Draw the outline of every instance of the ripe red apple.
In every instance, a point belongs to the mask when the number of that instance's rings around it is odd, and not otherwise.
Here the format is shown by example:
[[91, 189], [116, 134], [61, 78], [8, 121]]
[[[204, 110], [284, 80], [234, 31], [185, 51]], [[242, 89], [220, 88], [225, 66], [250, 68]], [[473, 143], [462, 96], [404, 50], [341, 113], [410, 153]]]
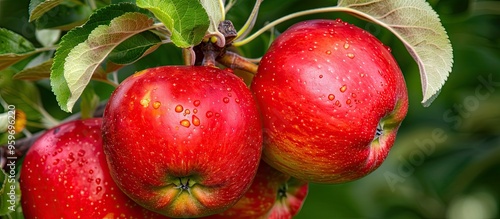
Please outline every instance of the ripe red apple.
[[249, 189], [241, 199], [233, 206], [229, 209], [219, 214], [206, 217], [205, 219], [231, 219], [235, 218], [242, 219], [286, 219], [291, 218], [299, 212], [307, 195], [308, 189], [308, 183], [304, 181], [298, 180], [271, 167], [261, 160], [257, 174], [252, 184]]
[[277, 37], [262, 59], [251, 87], [263, 115], [264, 137], [263, 159], [273, 167], [296, 178], [317, 183], [339, 183], [351, 181], [367, 175], [379, 166], [386, 157], [395, 140], [397, 131], [407, 112], [408, 104], [407, 90], [403, 76], [389, 49], [368, 32], [340, 20], [314, 20], [297, 23]]
[[24, 159], [20, 177], [20, 183], [22, 195], [21, 202], [25, 218], [41, 219], [48, 218], [135, 218], [139, 219], [148, 218], [167, 218], [147, 210], [137, 204], [120, 191], [110, 176], [102, 146], [101, 129], [101, 119], [89, 119], [68, 122], [47, 131], [33, 144]]
[[198, 217], [220, 213], [236, 203], [250, 186], [258, 167], [262, 149], [262, 127], [256, 104], [250, 91], [241, 80], [229, 70], [222, 70], [214, 67], [198, 66], [164, 66], [141, 71], [123, 81], [111, 96], [104, 113], [103, 129], [104, 147], [112, 175], [120, 188], [134, 200], [143, 206], [171, 217]]

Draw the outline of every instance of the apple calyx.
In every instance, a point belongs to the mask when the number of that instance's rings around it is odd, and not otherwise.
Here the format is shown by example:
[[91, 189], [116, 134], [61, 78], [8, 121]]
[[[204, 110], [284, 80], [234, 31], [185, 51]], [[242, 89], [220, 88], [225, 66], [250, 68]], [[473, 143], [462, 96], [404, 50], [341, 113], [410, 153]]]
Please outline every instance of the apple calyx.
[[191, 192], [190, 188], [191, 188], [197, 183], [190, 181], [190, 178], [184, 177], [179, 177], [179, 184], [173, 184], [177, 186], [174, 188], [180, 189], [182, 194], [183, 191], [187, 191], [191, 196]]
[[304, 181], [297, 179], [293, 177], [288, 177], [288, 180], [278, 188], [276, 202], [267, 214], [265, 218], [272, 219], [293, 218], [301, 209], [308, 192], [308, 183]]
[[282, 201], [287, 198], [288, 184], [288, 183], [283, 184], [285, 185], [280, 186], [277, 192], [277, 199], [280, 201]]
[[379, 123], [376, 129], [375, 133], [374, 140], [378, 139], [383, 133], [383, 128], [381, 123]]

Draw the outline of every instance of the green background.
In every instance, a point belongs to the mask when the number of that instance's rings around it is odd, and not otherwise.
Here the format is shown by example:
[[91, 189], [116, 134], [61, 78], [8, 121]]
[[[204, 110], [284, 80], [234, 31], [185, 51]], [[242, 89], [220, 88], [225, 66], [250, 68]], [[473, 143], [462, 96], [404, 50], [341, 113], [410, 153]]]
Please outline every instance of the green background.
[[[281, 32], [297, 21], [316, 18], [341, 18], [369, 31], [390, 47], [404, 74], [408, 85], [410, 105], [407, 117], [400, 128], [397, 140], [387, 159], [380, 168], [360, 180], [338, 185], [322, 185], [312, 184], [303, 208], [296, 218], [465, 218], [500, 218], [500, 27], [500, 1], [428, 0], [432, 7], [437, 11], [453, 45], [454, 65], [451, 73], [439, 96], [429, 108], [421, 105], [422, 95], [418, 67], [399, 40], [383, 28], [363, 21], [344, 13], [329, 13], [297, 18], [277, 26], [276, 31]], [[0, 26], [21, 34], [36, 44], [34, 25], [27, 22], [29, 0], [0, 0]], [[282, 16], [301, 10], [335, 5], [336, 1], [267, 0], [262, 3], [255, 29]], [[180, 50], [167, 45], [140, 61], [122, 70], [119, 75], [121, 79], [137, 70], [166, 64], [182, 64]], [[69, 116], [59, 109], [47, 81], [40, 81], [35, 84], [42, 96], [44, 106], [51, 115], [59, 120]], [[252, 9], [254, 1], [239, 0], [227, 16], [237, 28], [241, 27]], [[247, 57], [260, 57], [266, 50], [270, 34], [264, 34], [251, 43], [241, 48], [240, 52]], [[101, 83], [92, 82], [103, 100], [113, 89]]]

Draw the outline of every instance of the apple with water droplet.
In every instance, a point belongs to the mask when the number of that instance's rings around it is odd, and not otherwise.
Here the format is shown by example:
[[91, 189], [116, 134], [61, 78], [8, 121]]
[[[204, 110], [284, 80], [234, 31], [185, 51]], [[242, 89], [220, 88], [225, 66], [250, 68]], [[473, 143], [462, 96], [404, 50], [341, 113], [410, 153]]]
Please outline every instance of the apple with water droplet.
[[260, 62], [258, 71], [251, 86], [263, 117], [264, 139], [263, 159], [273, 167], [296, 178], [317, 183], [343, 183], [363, 177], [377, 168], [385, 159], [395, 140], [397, 131], [407, 112], [408, 106], [407, 88], [402, 73], [390, 51], [379, 40], [369, 33], [353, 25], [337, 20], [312, 20], [298, 23], [289, 28], [276, 38]]
[[248, 87], [231, 70], [205, 66], [165, 66], [143, 70], [129, 77], [121, 83], [111, 96], [104, 111], [103, 131], [104, 147], [112, 175], [120, 188], [136, 202], [147, 208], [171, 217], [199, 217], [219, 213], [234, 205], [243, 195], [249, 187], [257, 171], [262, 149], [262, 127], [256, 104]]
[[308, 183], [297, 179], [278, 171], [261, 160], [257, 174], [252, 184], [249, 189], [241, 199], [231, 208], [219, 214], [206, 217], [204, 219], [231, 219], [235, 218], [244, 219], [284, 219], [291, 218], [299, 212], [308, 193]]
[[25, 218], [134, 218], [138, 219], [149, 218], [167, 218], [150, 211], [137, 204], [120, 191], [110, 176], [102, 146], [101, 128], [102, 120], [97, 118], [93, 119], [71, 121], [60, 125], [47, 131], [35, 141], [24, 158], [20, 176], [20, 185], [22, 194], [21, 203]]

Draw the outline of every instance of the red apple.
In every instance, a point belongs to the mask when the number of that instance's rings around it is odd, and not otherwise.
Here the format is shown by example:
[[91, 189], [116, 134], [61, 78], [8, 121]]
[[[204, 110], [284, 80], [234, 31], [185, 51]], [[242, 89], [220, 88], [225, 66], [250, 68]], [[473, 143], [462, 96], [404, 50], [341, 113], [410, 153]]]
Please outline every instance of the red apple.
[[143, 206], [171, 217], [199, 217], [219, 213], [234, 205], [243, 195], [249, 187], [257, 171], [262, 149], [262, 127], [256, 104], [250, 91], [241, 80], [229, 70], [222, 70], [214, 67], [196, 66], [164, 66], [145, 70], [137, 73], [123, 81], [111, 96], [104, 113], [103, 131], [104, 147], [112, 175], [120, 188], [134, 200]]
[[308, 183], [304, 181], [298, 180], [271, 167], [263, 161], [261, 161], [257, 174], [252, 184], [249, 189], [241, 199], [231, 208], [219, 214], [207, 217], [204, 219], [231, 219], [235, 218], [242, 219], [284, 219], [291, 218], [299, 212], [307, 195], [308, 189]]
[[101, 218], [167, 218], [147, 210], [137, 204], [120, 191], [110, 176], [102, 146], [101, 129], [101, 119], [89, 119], [68, 122], [47, 131], [33, 144], [24, 159], [20, 177], [20, 183], [22, 195], [21, 203], [25, 218], [39, 219], [52, 218], [86, 218], [90, 219]]
[[364, 176], [376, 169], [385, 159], [395, 140], [397, 131], [407, 112], [408, 104], [407, 90], [403, 76], [389, 49], [368, 32], [340, 20], [313, 20], [298, 23], [289, 28], [276, 39], [263, 57], [251, 86], [263, 116], [264, 136], [263, 159], [273, 167], [296, 178], [316, 183], [339, 183], [351, 181]]

